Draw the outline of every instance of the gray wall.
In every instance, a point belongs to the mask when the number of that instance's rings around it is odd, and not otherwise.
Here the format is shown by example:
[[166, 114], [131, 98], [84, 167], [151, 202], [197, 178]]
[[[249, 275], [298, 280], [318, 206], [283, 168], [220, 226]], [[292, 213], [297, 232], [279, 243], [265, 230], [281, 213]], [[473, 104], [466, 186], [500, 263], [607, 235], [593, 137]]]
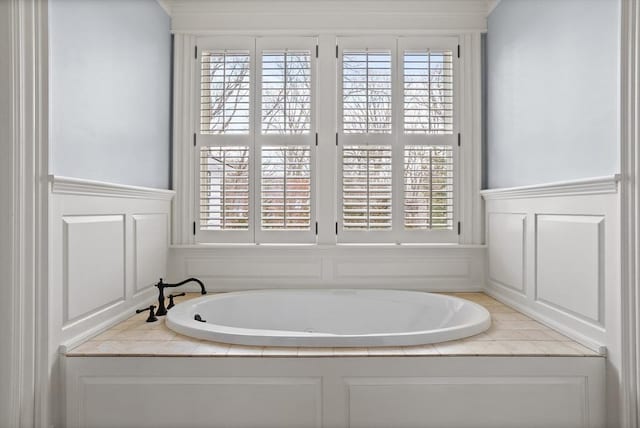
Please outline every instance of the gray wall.
[[488, 187], [493, 188], [517, 186], [608, 175], [619, 172], [618, 132], [619, 120], [619, 0], [503, 0], [488, 18], [487, 53], [487, 153]]
[[155, 0], [51, 0], [49, 5], [50, 45], [50, 117], [51, 173], [58, 175], [124, 184], [162, 188], [169, 187], [170, 117], [170, 58], [171, 52], [170, 19]]

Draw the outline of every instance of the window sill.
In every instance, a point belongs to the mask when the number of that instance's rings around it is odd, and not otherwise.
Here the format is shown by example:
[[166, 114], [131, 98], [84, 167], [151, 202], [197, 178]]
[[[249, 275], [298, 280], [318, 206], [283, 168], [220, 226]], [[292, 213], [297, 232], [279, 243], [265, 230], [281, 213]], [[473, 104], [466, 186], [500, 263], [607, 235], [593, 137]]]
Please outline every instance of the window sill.
[[398, 244], [382, 243], [378, 244], [372, 243], [345, 243], [332, 245], [324, 244], [281, 244], [267, 243], [263, 244], [247, 243], [201, 243], [197, 244], [177, 245], [170, 245], [169, 249], [195, 249], [199, 250], [218, 249], [254, 249], [262, 248], [266, 249], [299, 250], [324, 250], [353, 248], [372, 249], [445, 249], [482, 249], [487, 248], [487, 244], [465, 244], [443, 243], [414, 243]]

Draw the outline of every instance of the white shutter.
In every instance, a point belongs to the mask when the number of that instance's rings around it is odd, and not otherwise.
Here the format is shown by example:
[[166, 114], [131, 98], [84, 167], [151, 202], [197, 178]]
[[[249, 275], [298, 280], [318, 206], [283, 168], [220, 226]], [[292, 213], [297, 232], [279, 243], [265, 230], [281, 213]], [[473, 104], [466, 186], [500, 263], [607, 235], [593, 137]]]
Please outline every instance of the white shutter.
[[404, 228], [410, 230], [453, 230], [453, 183], [454, 177], [453, 148], [448, 146], [404, 146]]
[[380, 49], [344, 49], [342, 55], [342, 133], [347, 134], [390, 134], [392, 130], [392, 54], [390, 50]]
[[219, 146], [217, 147], [201, 147], [200, 152], [200, 222], [200, 230], [207, 231], [219, 231], [248, 230], [250, 223], [249, 178], [250, 174], [249, 147], [231, 146]]
[[424, 50], [405, 50], [403, 61], [403, 118], [404, 134], [453, 134], [453, 54], [452, 50], [432, 49]]
[[392, 226], [392, 153], [391, 146], [345, 146], [342, 151], [342, 226], [344, 231], [375, 231], [390, 230]]
[[311, 149], [306, 146], [267, 146], [262, 148], [261, 159], [261, 230], [311, 230]]
[[261, 97], [261, 133], [266, 134], [307, 134], [311, 132], [311, 52], [307, 50], [270, 50], [262, 52]]
[[200, 79], [200, 134], [248, 134], [250, 130], [250, 52], [246, 50], [203, 50], [200, 57], [201, 70]]

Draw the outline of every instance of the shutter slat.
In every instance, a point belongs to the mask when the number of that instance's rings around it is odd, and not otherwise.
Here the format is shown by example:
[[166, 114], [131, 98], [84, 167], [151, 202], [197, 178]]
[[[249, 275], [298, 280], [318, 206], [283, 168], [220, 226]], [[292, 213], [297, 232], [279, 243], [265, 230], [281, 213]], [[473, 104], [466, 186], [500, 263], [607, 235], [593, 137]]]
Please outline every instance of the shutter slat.
[[250, 56], [249, 51], [210, 50], [202, 52], [201, 57], [200, 112], [200, 134], [248, 134], [249, 130], [250, 92]]
[[249, 230], [249, 147], [218, 147], [202, 147], [200, 151], [200, 230]]
[[453, 230], [453, 148], [449, 146], [405, 146], [404, 151], [404, 229], [419, 230]]
[[385, 230], [391, 228], [392, 210], [392, 151], [390, 146], [344, 146], [342, 153], [342, 174], [343, 178], [342, 189], [343, 206], [342, 211], [343, 226], [345, 230]]
[[392, 125], [392, 116], [391, 93], [392, 89], [391, 68], [391, 52], [386, 50], [367, 50], [347, 50], [343, 51], [342, 72], [342, 83], [343, 91], [342, 98], [343, 132], [352, 134], [375, 133], [390, 133]]
[[403, 86], [404, 90], [403, 111], [403, 122], [405, 134], [453, 134], [453, 52], [446, 50], [424, 50], [422, 51], [404, 51], [404, 59]]
[[286, 50], [284, 51], [264, 51], [262, 55], [262, 71], [261, 130], [263, 134], [308, 134], [311, 129], [311, 52], [307, 50], [298, 51]]
[[310, 230], [311, 226], [311, 152], [309, 146], [263, 146], [261, 153], [261, 226], [263, 230]]

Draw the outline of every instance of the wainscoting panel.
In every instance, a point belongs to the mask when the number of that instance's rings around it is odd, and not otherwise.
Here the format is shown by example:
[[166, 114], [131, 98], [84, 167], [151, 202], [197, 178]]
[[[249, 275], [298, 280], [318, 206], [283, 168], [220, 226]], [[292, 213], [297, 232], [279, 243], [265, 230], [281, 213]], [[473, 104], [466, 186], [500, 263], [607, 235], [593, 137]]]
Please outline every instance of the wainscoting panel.
[[525, 293], [524, 270], [525, 244], [525, 233], [526, 215], [519, 213], [489, 213], [487, 217], [488, 268], [488, 277], [494, 282], [522, 293]]
[[52, 176], [50, 180], [49, 211], [49, 312], [50, 342], [56, 345], [70, 346], [94, 334], [131, 315], [137, 307], [141, 307], [153, 300], [154, 292], [148, 287], [166, 274], [171, 199], [174, 193], [169, 191], [111, 184]]
[[106, 215], [102, 216], [87, 216], [63, 217], [64, 231], [64, 257], [65, 313], [64, 320], [65, 324], [81, 316], [116, 302], [125, 298], [125, 273], [124, 269], [125, 251], [124, 239], [125, 231], [125, 218], [121, 215]]
[[[602, 321], [601, 313], [603, 269], [602, 262], [604, 258], [602, 240], [603, 234], [604, 216], [564, 215], [537, 215], [537, 235], [536, 294], [537, 300], [553, 305], [597, 323]], [[574, 291], [580, 289], [580, 294]]]
[[169, 215], [166, 213], [158, 213], [160, 214], [133, 215], [135, 260], [134, 264], [135, 274], [135, 292], [138, 293], [148, 288], [154, 284], [161, 278], [166, 277], [169, 239]]
[[291, 427], [360, 428], [390, 427], [407, 428], [603, 428], [605, 424], [605, 357], [447, 357], [443, 356], [411, 357], [369, 357], [320, 358], [226, 357], [220, 358], [166, 357], [65, 357], [66, 414], [65, 428], [132, 427]]
[[620, 296], [620, 246], [618, 176], [613, 176], [507, 189], [486, 190], [482, 192], [486, 202], [488, 258], [487, 293], [509, 304], [595, 350], [604, 352], [607, 346], [617, 346], [616, 338], [607, 334], [607, 329], [619, 330]]
[[312, 256], [306, 257], [302, 256], [280, 257], [267, 256], [258, 258], [248, 257], [243, 259], [220, 256], [187, 259], [185, 277], [214, 277], [220, 279], [227, 279], [239, 281], [252, 281], [266, 278], [298, 280], [321, 279], [321, 258]]
[[[502, 378], [488, 377], [444, 377], [416, 378], [363, 378], [347, 379], [349, 407], [349, 428], [383, 428], [396, 426], [400, 414], [402, 419], [402, 427], [445, 428], [494, 428], [498, 427], [519, 428], [575, 427], [585, 427], [588, 416], [585, 405], [587, 398], [586, 377], [558, 377], [554, 378], [540, 377], [506, 377]], [[451, 403], [463, 403], [464, 408], [456, 410], [459, 406]], [[518, 402], [527, 404], [518, 406]]]
[[[274, 427], [307, 428], [321, 428], [321, 378], [217, 377], [203, 377], [160, 377], [156, 378], [134, 377], [83, 377], [79, 379], [83, 400], [82, 412], [79, 418], [80, 426], [120, 428], [141, 427], [241, 427], [270, 428]], [[185, 407], [189, 409], [188, 414], [183, 411]]]
[[177, 246], [170, 249], [169, 278], [174, 281], [193, 275], [203, 280], [209, 291], [230, 291], [263, 288], [307, 288], [322, 287], [393, 288], [435, 291], [473, 291], [482, 289], [484, 278], [484, 246], [437, 247], [395, 246], [321, 246], [246, 245], [242, 246]]

